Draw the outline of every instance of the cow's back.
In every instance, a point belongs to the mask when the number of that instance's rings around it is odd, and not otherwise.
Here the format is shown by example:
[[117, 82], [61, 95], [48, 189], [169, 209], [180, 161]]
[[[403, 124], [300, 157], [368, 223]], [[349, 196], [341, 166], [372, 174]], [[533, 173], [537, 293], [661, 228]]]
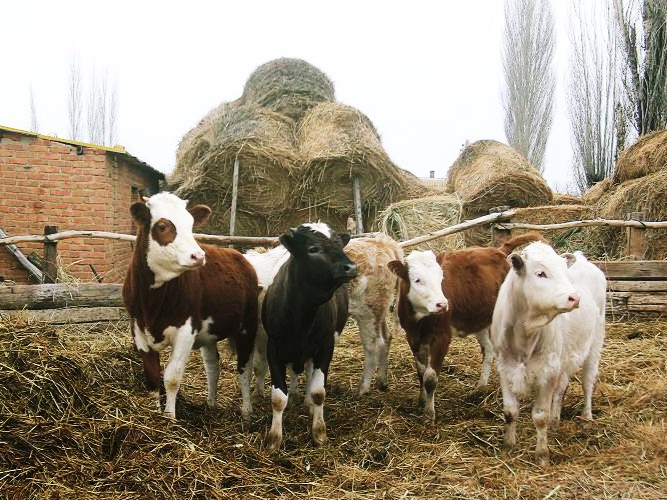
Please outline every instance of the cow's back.
[[202, 291], [202, 298], [201, 307], [202, 319], [214, 318], [213, 333], [221, 339], [224, 332], [235, 332], [242, 326], [253, 330], [252, 336], [257, 326], [258, 288], [258, 281], [254, 269], [241, 253], [233, 249], [217, 247], [212, 245], [201, 245], [206, 252], [206, 265], [198, 270]]
[[509, 269], [505, 254], [497, 248], [477, 247], [441, 253], [438, 257], [444, 272], [444, 292], [448, 300], [452, 326], [465, 333], [475, 333], [490, 325], [499, 289]]

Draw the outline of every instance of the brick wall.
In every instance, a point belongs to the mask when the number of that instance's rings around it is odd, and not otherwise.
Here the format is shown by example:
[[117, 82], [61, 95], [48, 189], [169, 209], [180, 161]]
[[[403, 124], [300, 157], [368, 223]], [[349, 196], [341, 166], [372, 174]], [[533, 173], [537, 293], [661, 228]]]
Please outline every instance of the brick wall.
[[[154, 173], [137, 167], [127, 155], [106, 151], [102, 149], [65, 144], [51, 140], [2, 130], [0, 142], [0, 227], [10, 236], [36, 234], [43, 234], [45, 225], [57, 226], [58, 231], [73, 230], [93, 230], [134, 234], [129, 209], [133, 194], [139, 189], [158, 190], [158, 180]], [[96, 282], [93, 270], [107, 283], [122, 282], [132, 246], [129, 242], [95, 238], [76, 238], [59, 241], [58, 248], [61, 268], [71, 277], [82, 282]], [[0, 275], [20, 283], [32, 282], [28, 274], [6, 248], [0, 246]], [[43, 256], [43, 245], [39, 243], [22, 243], [17, 245], [25, 255], [35, 252]]]

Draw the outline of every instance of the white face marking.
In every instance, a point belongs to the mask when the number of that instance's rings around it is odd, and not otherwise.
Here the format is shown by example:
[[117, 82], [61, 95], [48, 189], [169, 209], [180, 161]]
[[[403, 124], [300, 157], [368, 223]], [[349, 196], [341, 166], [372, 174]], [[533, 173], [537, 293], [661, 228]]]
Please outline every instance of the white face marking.
[[[176, 236], [173, 242], [163, 246], [156, 242], [149, 235], [149, 244], [147, 256], [148, 265], [155, 275], [154, 288], [160, 287], [165, 282], [177, 277], [185, 271], [201, 266], [204, 261], [204, 252], [196, 242], [193, 235], [193, 216], [186, 210], [187, 202], [170, 193], [164, 192], [150, 197], [146, 203], [151, 213], [151, 229], [156, 222], [161, 219], [166, 219], [172, 222], [176, 229]], [[194, 255], [198, 259], [193, 259]]]
[[432, 251], [416, 251], [411, 252], [406, 259], [410, 284], [410, 290], [408, 294], [408, 298], [414, 309], [418, 320], [427, 315], [442, 312], [447, 306], [447, 300], [442, 290], [443, 272], [441, 267]]
[[308, 227], [313, 230], [319, 232], [323, 234], [328, 238], [331, 238], [331, 230], [327, 224], [322, 222], [319, 222], [315, 223], [305, 223], [301, 225]]

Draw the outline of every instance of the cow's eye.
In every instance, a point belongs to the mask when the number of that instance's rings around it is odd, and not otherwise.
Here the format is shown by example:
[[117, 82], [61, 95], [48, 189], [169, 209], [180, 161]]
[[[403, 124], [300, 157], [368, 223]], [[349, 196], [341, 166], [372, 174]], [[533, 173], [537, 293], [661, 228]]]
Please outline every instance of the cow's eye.
[[420, 278], [416, 278], [418, 279], [415, 279], [415, 283], [417, 284], [421, 283], [421, 279]]
[[542, 278], [546, 278], [547, 276], [546, 272], [542, 271], [540, 271], [537, 273], [537, 277]]
[[319, 252], [319, 248], [316, 246], [310, 246], [308, 249], [308, 253], [311, 254], [316, 254]]
[[163, 232], [165, 232], [167, 229], [167, 225], [163, 223], [160, 223], [156, 224], [158, 231]]

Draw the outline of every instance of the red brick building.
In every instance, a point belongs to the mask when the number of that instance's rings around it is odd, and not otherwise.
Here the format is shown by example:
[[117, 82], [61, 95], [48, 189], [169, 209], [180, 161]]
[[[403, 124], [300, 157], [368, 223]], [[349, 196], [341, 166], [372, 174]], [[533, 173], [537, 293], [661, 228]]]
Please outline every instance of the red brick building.
[[[44, 234], [45, 226], [56, 226], [58, 231], [75, 230], [90, 230], [134, 234], [129, 206], [142, 190], [152, 194], [158, 192], [165, 175], [131, 155], [121, 146], [109, 147], [83, 143], [0, 126], [0, 227], [9, 236]], [[60, 267], [65, 276], [84, 282], [96, 282], [96, 274], [106, 283], [119, 283], [123, 280], [132, 247], [131, 242], [85, 237], [62, 240], [57, 245]], [[0, 276], [18, 283], [32, 283], [36, 282], [3, 244], [0, 248]], [[43, 243], [18, 243], [18, 248], [26, 255], [34, 254], [43, 255]]]

